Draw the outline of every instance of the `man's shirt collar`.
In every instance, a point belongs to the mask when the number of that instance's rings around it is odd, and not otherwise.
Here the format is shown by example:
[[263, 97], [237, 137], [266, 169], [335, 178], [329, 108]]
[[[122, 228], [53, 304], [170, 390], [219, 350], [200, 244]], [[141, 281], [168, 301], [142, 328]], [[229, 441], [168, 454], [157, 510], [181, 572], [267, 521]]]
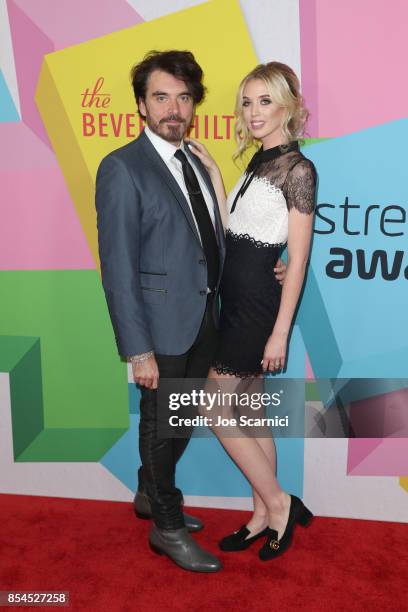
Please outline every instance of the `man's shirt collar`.
[[[165, 163], [169, 163], [172, 159], [174, 155], [178, 148], [171, 143], [165, 140], [156, 134], [146, 125], [144, 129], [146, 135], [157, 151]], [[182, 142], [180, 148], [181, 150], [185, 151], [186, 148], [183, 141]]]

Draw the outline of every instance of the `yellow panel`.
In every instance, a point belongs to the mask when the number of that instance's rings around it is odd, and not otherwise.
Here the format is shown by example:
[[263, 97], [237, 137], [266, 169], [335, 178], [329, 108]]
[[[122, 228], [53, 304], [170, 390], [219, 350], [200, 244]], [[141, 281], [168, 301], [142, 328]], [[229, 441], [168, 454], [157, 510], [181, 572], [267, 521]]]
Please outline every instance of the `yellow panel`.
[[399, 482], [400, 482], [400, 486], [408, 492], [408, 476], [401, 476]]
[[[233, 137], [233, 121], [227, 117], [233, 115], [236, 90], [242, 77], [257, 64], [257, 59], [237, 0], [214, 0], [204, 4], [122, 30], [45, 56], [36, 95], [36, 101], [66, 181], [90, 247], [98, 265], [94, 187], [96, 170], [101, 158], [111, 151], [131, 141], [140, 132], [139, 119], [135, 112], [135, 103], [129, 77], [130, 68], [150, 50], [187, 49], [192, 51], [205, 72], [205, 84], [208, 89], [207, 99], [197, 110], [199, 137], [219, 162], [228, 188], [235, 182], [240, 172], [231, 160], [235, 145]], [[97, 94], [92, 101], [90, 95], [96, 88]]]

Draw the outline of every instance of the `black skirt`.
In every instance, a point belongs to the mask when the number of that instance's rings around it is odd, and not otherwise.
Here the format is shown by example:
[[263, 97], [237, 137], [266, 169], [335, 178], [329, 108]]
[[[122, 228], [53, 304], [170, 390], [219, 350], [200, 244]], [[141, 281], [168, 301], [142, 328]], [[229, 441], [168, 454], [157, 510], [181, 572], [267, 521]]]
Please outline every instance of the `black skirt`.
[[275, 277], [274, 268], [285, 244], [272, 245], [257, 241], [245, 234], [235, 234], [227, 230], [226, 237], [226, 256], [220, 290], [221, 302], [219, 344], [213, 365], [218, 374], [231, 374], [242, 378], [259, 375], [262, 371], [261, 363], [266, 343], [273, 329], [279, 309], [282, 287]]

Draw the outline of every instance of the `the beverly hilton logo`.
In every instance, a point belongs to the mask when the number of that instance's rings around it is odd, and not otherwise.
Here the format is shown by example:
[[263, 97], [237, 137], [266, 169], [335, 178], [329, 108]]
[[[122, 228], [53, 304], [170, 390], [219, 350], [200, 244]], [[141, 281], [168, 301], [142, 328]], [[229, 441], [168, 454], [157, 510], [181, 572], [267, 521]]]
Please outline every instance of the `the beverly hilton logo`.
[[[144, 123], [135, 111], [131, 112], [113, 112], [108, 110], [112, 102], [112, 95], [106, 89], [104, 76], [99, 76], [93, 86], [86, 88], [81, 94], [81, 109], [87, 109], [82, 111], [82, 136], [89, 138], [125, 137], [130, 139], [138, 136], [143, 129]], [[196, 114], [191, 127], [190, 137], [206, 140], [232, 140], [234, 132], [234, 115], [218, 113], [213, 115], [203, 114], [205, 115]]]

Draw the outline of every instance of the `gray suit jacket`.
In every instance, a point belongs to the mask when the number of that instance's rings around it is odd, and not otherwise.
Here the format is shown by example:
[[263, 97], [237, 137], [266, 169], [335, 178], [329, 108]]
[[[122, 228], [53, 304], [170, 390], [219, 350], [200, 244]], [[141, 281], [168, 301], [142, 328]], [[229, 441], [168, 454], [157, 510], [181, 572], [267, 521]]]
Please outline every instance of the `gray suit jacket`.
[[[100, 163], [96, 179], [96, 198], [97, 222], [102, 281], [119, 352], [123, 356], [143, 353], [152, 350], [159, 354], [176, 355], [186, 352], [192, 345], [197, 335], [206, 306], [207, 270], [205, 257], [189, 205], [176, 181], [143, 131], [137, 139], [107, 155]], [[189, 151], [190, 158], [199, 169], [214, 200], [217, 239], [220, 256], [220, 276], [225, 255], [224, 234], [216, 196], [209, 176], [199, 159]]]

